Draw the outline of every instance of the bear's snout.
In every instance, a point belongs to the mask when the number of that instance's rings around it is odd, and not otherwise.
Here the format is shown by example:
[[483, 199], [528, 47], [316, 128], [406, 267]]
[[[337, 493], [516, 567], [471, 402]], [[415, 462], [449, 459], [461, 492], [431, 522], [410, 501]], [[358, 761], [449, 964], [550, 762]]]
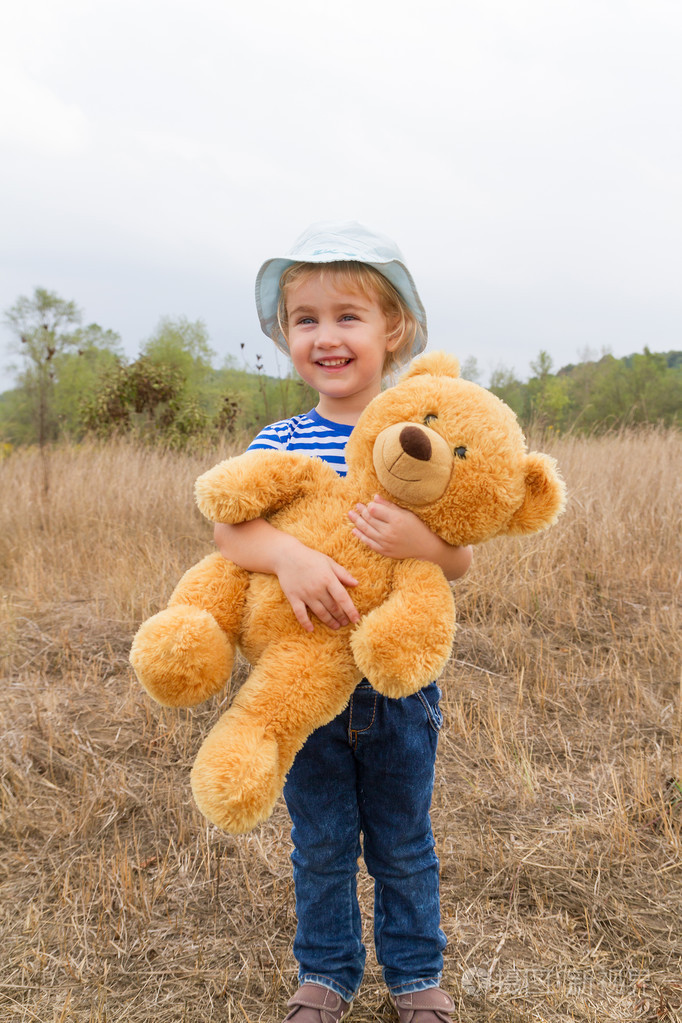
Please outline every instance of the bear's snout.
[[442, 436], [413, 422], [400, 421], [382, 430], [375, 440], [372, 455], [377, 478], [389, 495], [407, 506], [419, 507], [436, 501], [445, 493], [450, 480], [453, 464], [453, 455], [448, 443]]
[[428, 436], [418, 426], [412, 425], [408, 425], [403, 428], [400, 433], [399, 438], [400, 443], [405, 453], [416, 459], [423, 461], [430, 460], [432, 453], [432, 446]]

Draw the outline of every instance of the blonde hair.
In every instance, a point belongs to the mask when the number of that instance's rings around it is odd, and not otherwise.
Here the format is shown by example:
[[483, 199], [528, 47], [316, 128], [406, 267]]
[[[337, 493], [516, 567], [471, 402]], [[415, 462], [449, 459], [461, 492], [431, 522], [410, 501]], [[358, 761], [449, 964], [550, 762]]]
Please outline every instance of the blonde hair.
[[388, 376], [409, 361], [409, 352], [415, 337], [424, 335], [421, 326], [397, 290], [388, 279], [372, 266], [358, 261], [334, 261], [326, 263], [297, 262], [288, 267], [282, 274], [279, 282], [280, 290], [277, 312], [278, 325], [284, 338], [288, 338], [288, 319], [286, 307], [287, 294], [291, 288], [307, 281], [316, 276], [321, 280], [327, 278], [339, 289], [362, 294], [366, 299], [377, 300], [387, 322], [387, 328], [394, 320], [396, 324], [387, 330], [386, 343], [398, 340], [394, 348], [386, 352], [383, 369], [384, 376]]

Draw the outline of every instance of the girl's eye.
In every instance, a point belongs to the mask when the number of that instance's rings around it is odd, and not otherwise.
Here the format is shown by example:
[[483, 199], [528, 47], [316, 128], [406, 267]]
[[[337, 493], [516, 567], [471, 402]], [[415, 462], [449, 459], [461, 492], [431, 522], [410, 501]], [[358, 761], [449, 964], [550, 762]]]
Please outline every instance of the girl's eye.
[[431, 422], [437, 420], [438, 416], [435, 414], [427, 414], [424, 418], [424, 425], [428, 426]]
[[351, 321], [356, 319], [355, 315], [351, 314], [345, 314], [342, 318], [343, 321]]
[[454, 449], [454, 453], [458, 458], [463, 459], [466, 457], [467, 452], [467, 448], [464, 446], [459, 446]]

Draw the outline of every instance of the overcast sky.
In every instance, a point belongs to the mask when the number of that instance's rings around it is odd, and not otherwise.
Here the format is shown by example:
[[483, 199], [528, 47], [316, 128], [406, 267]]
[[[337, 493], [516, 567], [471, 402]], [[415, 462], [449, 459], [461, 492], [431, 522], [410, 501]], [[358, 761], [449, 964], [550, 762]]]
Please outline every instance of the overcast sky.
[[324, 0], [24, 0], [4, 5], [0, 20], [0, 310], [40, 285], [78, 302], [87, 321], [118, 331], [130, 356], [165, 315], [204, 319], [219, 357], [264, 354], [273, 369], [272, 344], [259, 332], [252, 283], [263, 259], [282, 254], [310, 221], [355, 218], [395, 238], [414, 274], [429, 317], [431, 346], [478, 359], [484, 383], [497, 365], [512, 367], [525, 379], [540, 348], [550, 352], [555, 368], [605, 348], [617, 355], [682, 347], [682, 3], [678, 0]]

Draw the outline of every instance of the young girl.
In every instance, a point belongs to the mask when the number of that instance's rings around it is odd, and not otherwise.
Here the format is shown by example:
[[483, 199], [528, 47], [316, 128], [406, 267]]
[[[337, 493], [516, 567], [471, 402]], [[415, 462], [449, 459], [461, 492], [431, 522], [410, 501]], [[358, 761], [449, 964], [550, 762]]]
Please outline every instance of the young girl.
[[[440, 928], [439, 871], [429, 816], [440, 715], [436, 682], [402, 701], [385, 698], [363, 681], [358, 685], [345, 712], [309, 737], [288, 775], [283, 794], [291, 817], [297, 930], [294, 946], [301, 987], [289, 1002], [289, 1019], [301, 1023], [335, 1023], [346, 1013], [362, 979], [365, 957], [356, 891], [357, 860], [361, 852], [375, 883], [374, 937], [378, 961], [401, 1022], [434, 1023], [451, 1019], [454, 1001], [439, 987], [446, 939]], [[302, 235], [285, 258], [268, 260], [257, 275], [256, 300], [263, 331], [290, 357], [298, 374], [320, 394], [312, 411], [263, 429], [249, 447], [298, 450], [326, 460], [345, 476], [344, 447], [367, 402], [380, 393], [384, 376], [424, 349], [427, 319], [411, 276], [395, 243], [354, 222], [315, 224]], [[351, 596], [356, 579], [341, 565], [260, 519], [234, 526], [216, 523], [215, 540], [223, 556], [250, 571], [275, 574], [303, 629], [313, 630], [313, 616], [334, 630], [360, 620]], [[389, 558], [420, 558], [437, 563], [451, 581], [466, 573], [472, 549], [451, 547], [437, 536], [413, 513], [377, 496], [371, 503], [348, 510], [358, 539]]]

